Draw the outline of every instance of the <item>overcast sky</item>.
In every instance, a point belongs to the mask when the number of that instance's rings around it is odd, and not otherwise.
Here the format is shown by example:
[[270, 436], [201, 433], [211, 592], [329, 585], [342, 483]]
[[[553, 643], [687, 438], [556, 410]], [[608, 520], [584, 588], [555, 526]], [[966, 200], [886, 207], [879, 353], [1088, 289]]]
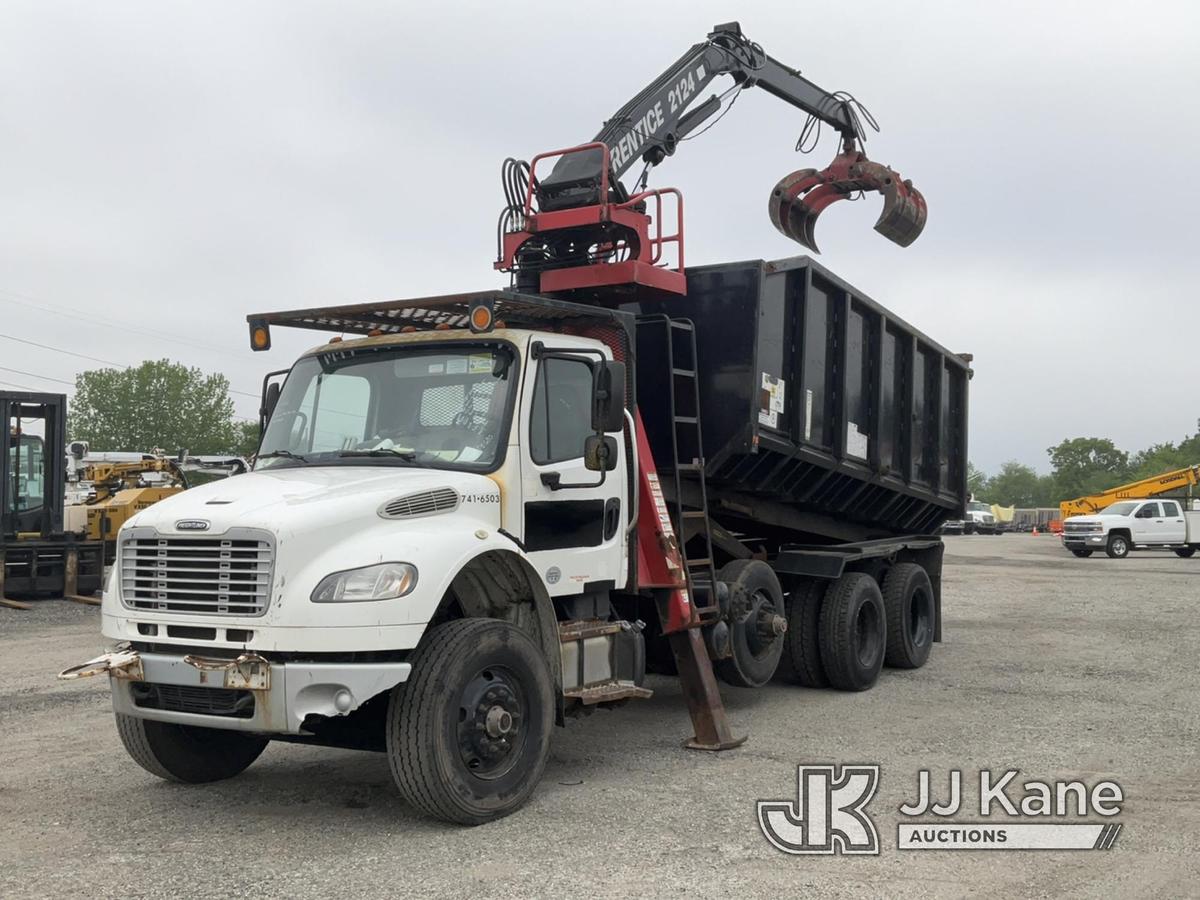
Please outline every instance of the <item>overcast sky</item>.
[[[868, 154], [913, 179], [930, 203], [929, 225], [912, 248], [899, 249], [871, 231], [880, 201], [837, 205], [821, 219], [822, 263], [954, 351], [976, 355], [971, 400], [971, 459], [987, 471], [1012, 458], [1047, 470], [1045, 448], [1067, 436], [1108, 436], [1129, 451], [1194, 432], [1200, 412], [1200, 303], [1196, 302], [1200, 126], [1200, 6], [1190, 3], [619, 3], [253, 3], [4, 3], [0, 4], [0, 335], [0, 382], [56, 390], [99, 359], [126, 364], [163, 356], [229, 375], [240, 415], [254, 416], [260, 379], [316, 340], [278, 331], [270, 355], [248, 351], [244, 316], [255, 311], [501, 287], [492, 269], [500, 160], [589, 140], [606, 118], [718, 22], [738, 17], [747, 35], [827, 89], [851, 91], [873, 111], [884, 131], [868, 140]], [[783, 174], [814, 162], [792, 152], [804, 116], [762, 92], [745, 91], [730, 115], [659, 168], [650, 183], [685, 191], [690, 263], [782, 257], [803, 252], [772, 229], [765, 212], [768, 191]], [[828, 132], [816, 163], [837, 150]], [[65, 354], [16, 342], [11, 337], [53, 345]]]

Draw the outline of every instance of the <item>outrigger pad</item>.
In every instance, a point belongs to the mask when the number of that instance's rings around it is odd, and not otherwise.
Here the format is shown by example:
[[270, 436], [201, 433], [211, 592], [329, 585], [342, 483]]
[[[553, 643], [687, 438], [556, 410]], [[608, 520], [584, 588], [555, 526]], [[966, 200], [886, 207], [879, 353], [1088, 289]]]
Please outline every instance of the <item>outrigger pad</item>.
[[815, 240], [815, 223], [824, 208], [859, 191], [878, 191], [885, 197], [883, 210], [874, 227], [876, 231], [900, 246], [907, 247], [921, 234], [927, 218], [927, 207], [923, 196], [908, 180], [904, 180], [892, 169], [871, 161], [857, 150], [840, 153], [825, 170], [804, 169], [791, 173], [779, 181], [770, 195], [768, 209], [772, 223], [783, 234], [815, 252], [820, 252]]

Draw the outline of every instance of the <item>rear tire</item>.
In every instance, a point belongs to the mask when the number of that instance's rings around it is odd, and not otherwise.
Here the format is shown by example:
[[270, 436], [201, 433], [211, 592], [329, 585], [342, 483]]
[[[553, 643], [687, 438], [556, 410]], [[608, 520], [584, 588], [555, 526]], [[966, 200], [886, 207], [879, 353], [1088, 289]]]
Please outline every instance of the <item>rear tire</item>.
[[716, 674], [728, 684], [739, 687], [759, 687], [769, 682], [779, 666], [784, 651], [786, 634], [773, 631], [770, 624], [777, 618], [783, 619], [786, 614], [783, 591], [777, 576], [767, 563], [761, 560], [741, 559], [729, 563], [719, 571], [718, 580], [729, 584], [731, 603], [741, 610], [730, 619], [731, 656], [717, 661], [715, 667]]
[[819, 626], [822, 603], [829, 582], [819, 579], [802, 579], [788, 596], [787, 601], [788, 630], [785, 639], [785, 649], [780, 665], [781, 672], [787, 680], [806, 687], [819, 688], [827, 687], [829, 682], [821, 661], [820, 651]]
[[863, 691], [873, 686], [883, 665], [886, 642], [886, 617], [881, 591], [874, 579], [864, 573], [848, 573], [839, 578], [826, 593], [820, 616], [820, 645], [822, 664], [832, 687], [848, 691]]
[[1123, 535], [1119, 534], [1113, 534], [1109, 536], [1106, 548], [1106, 554], [1111, 558], [1118, 559], [1122, 559], [1128, 556], [1130, 549], [1129, 539]]
[[1090, 549], [1082, 548], [1084, 549], [1072, 549], [1071, 552], [1077, 557], [1082, 558], [1086, 558], [1091, 556], [1093, 551]]
[[526, 633], [510, 623], [492, 619], [454, 620], [431, 629], [412, 657], [412, 677], [392, 690], [387, 716], [386, 746], [392, 773], [401, 794], [413, 806], [430, 816], [464, 825], [477, 825], [511, 814], [526, 802], [541, 779], [547, 758], [554, 715], [553, 683], [543, 652]]
[[882, 594], [886, 617], [886, 639], [885, 664], [895, 668], [914, 669], [922, 667], [926, 663], [931, 651], [935, 626], [935, 607], [933, 589], [926, 571], [916, 563], [898, 563], [891, 568], [883, 582]]
[[1196, 554], [1196, 546], [1188, 546], [1174, 549], [1175, 554], [1181, 558], [1190, 558]]
[[268, 744], [268, 739], [236, 731], [154, 721], [117, 713], [115, 717], [118, 734], [130, 757], [148, 772], [165, 780], [195, 784], [215, 782], [236, 776], [250, 766], [261, 754]]

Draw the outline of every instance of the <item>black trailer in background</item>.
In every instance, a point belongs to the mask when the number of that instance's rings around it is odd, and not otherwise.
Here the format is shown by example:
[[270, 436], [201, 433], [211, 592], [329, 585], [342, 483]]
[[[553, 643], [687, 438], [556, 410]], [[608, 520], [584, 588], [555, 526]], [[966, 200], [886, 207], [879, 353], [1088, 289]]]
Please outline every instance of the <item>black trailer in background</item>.
[[66, 416], [65, 395], [24, 392], [0, 392], [0, 598], [16, 597], [89, 595], [100, 589], [102, 577], [102, 544], [64, 531]]

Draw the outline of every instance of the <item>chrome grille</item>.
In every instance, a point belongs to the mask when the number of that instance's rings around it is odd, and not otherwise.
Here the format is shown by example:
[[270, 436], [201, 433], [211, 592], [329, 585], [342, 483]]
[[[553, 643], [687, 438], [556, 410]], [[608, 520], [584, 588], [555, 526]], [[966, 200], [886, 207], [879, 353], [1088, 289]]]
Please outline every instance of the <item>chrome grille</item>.
[[1102, 531], [1102, 526], [1098, 524], [1086, 523], [1064, 523], [1064, 533], [1086, 533], [1095, 531], [1097, 532]]
[[446, 487], [419, 492], [393, 499], [379, 508], [379, 516], [386, 518], [408, 518], [424, 516], [451, 511], [457, 508], [460, 497], [454, 489]]
[[247, 616], [258, 616], [265, 612], [269, 602], [274, 548], [269, 536], [261, 532], [233, 531], [220, 536], [204, 537], [161, 536], [148, 529], [134, 529], [121, 543], [119, 556], [122, 600], [126, 607], [143, 610]]

